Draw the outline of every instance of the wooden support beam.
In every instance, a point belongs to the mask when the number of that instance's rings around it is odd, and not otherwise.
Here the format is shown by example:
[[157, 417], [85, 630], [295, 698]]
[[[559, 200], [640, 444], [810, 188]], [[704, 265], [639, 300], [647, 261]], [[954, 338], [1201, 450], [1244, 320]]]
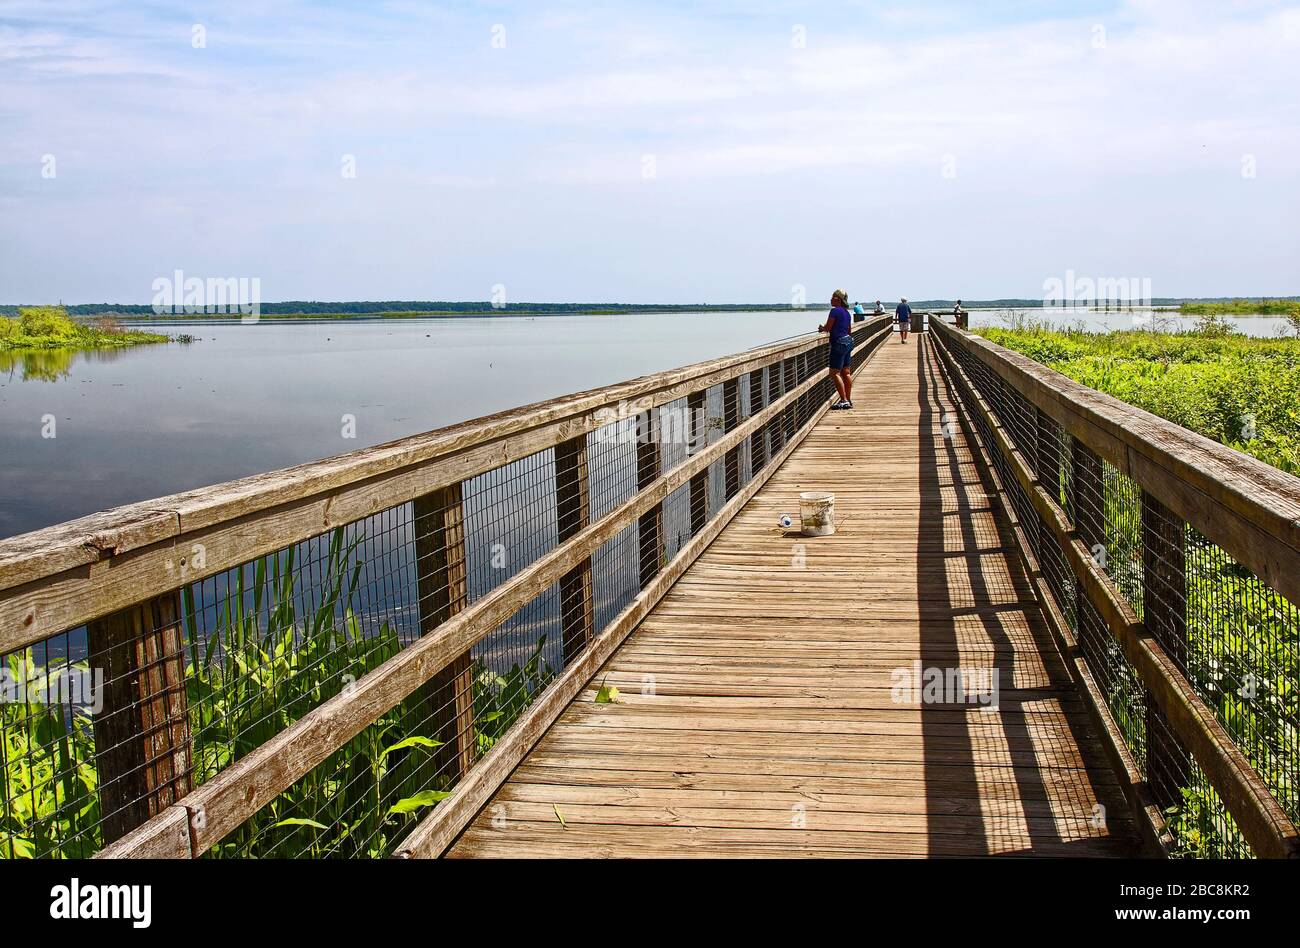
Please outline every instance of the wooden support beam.
[[[664, 543], [663, 530], [663, 507], [660, 501], [638, 518], [639, 530], [640, 584], [643, 589], [661, 568], [663, 560]], [[653, 411], [638, 414], [637, 459], [637, 475], [638, 491], [644, 490], [660, 476], [662, 461], [659, 424]]]
[[102, 705], [92, 719], [104, 843], [112, 843], [173, 804], [190, 790], [191, 753], [185, 678], [185, 638], [181, 618], [181, 598], [178, 590], [88, 624], [87, 631], [92, 679], [100, 690]]
[[[557, 542], [562, 545], [590, 524], [589, 482], [587, 454], [587, 435], [584, 434], [555, 446], [555, 487], [557, 518]], [[590, 555], [560, 580], [562, 642], [565, 667], [569, 665], [588, 644], [594, 632], [593, 609], [592, 564]]]
[[[1103, 479], [1103, 461], [1079, 439], [1073, 439], [1071, 446], [1071, 461], [1070, 498], [1075, 530], [1078, 538], [1094, 560], [1105, 553], [1105, 537]], [[1085, 617], [1090, 607], [1086, 589], [1081, 582], [1076, 584], [1075, 605], [1076, 625], [1081, 647], [1092, 669], [1099, 674], [1105, 669], [1105, 657], [1098, 652], [1100, 643], [1085, 633], [1084, 625]]]
[[[739, 394], [739, 378], [734, 378], [723, 383], [722, 389], [723, 407], [723, 429], [725, 433], [730, 433], [738, 427], [740, 415]], [[725, 454], [724, 460], [724, 502], [734, 497], [740, 486], [740, 445]]]
[[[782, 361], [783, 385], [783, 392], [791, 392], [796, 388], [799, 376], [797, 363], [798, 359], [796, 355]], [[795, 400], [786, 412], [783, 421], [784, 442], [790, 441], [797, 427], [797, 400]]]
[[[751, 475], [755, 474], [765, 466], [767, 461], [767, 442], [765, 429], [758, 429], [750, 438]], [[764, 397], [764, 370], [757, 370], [749, 373], [749, 389], [750, 411], [751, 416], [762, 410], [765, 404]]]
[[[1143, 577], [1143, 625], [1183, 673], [1187, 674], [1188, 641], [1187, 632], [1186, 528], [1183, 521], [1144, 490], [1141, 496], [1141, 522]], [[1153, 794], [1161, 807], [1183, 806], [1181, 789], [1191, 785], [1191, 755], [1174, 732], [1168, 719], [1148, 692], [1146, 704], [1147, 772]]]
[[985, 339], [939, 322], [937, 335], [1023, 394], [1025, 398], [1052, 417], [1063, 429], [1142, 487], [1286, 598], [1300, 603], [1300, 484], [1294, 476], [1120, 400], [1073, 381], [1023, 355], [998, 346]]
[[[708, 469], [705, 468], [691, 478], [689, 485], [690, 528], [692, 537], [697, 535], [703, 528], [708, 518]], [[690, 431], [690, 451], [692, 455], [704, 449], [707, 441], [706, 394], [704, 389], [690, 394], [687, 401]]]
[[[421, 636], [429, 635], [443, 623], [467, 607], [467, 569], [462, 488], [458, 483], [416, 499], [413, 504], [417, 575]], [[430, 723], [434, 736], [443, 743], [435, 755], [435, 772], [454, 781], [463, 776], [472, 764], [475, 752], [473, 706], [472, 655], [467, 649], [433, 676], [422, 690], [431, 705]]]
[[[1048, 415], [1034, 408], [1036, 444], [1035, 471], [1044, 490], [1060, 504], [1061, 449], [1059, 429]], [[1040, 518], [1036, 518], [1035, 527], [1040, 562], [1044, 557], [1044, 552], [1050, 548], [1054, 541], [1050, 526]]]

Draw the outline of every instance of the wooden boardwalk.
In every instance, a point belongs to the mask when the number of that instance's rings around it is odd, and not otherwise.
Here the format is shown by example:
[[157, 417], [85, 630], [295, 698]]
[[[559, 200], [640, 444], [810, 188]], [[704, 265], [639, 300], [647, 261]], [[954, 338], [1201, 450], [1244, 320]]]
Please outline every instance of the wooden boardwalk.
[[[925, 337], [915, 335], [905, 347], [892, 340], [860, 372], [855, 410], [827, 413], [783, 466], [692, 566], [547, 733], [451, 849], [453, 857], [533, 856], [829, 856], [1130, 855], [1136, 843], [1128, 809], [1045, 626], [1007, 527], [958, 424], [942, 424], [953, 406]], [[898, 669], [998, 670], [997, 710], [949, 694], [940, 702], [897, 701]], [[797, 515], [798, 492], [809, 488], [835, 491], [838, 532], [830, 538], [787, 537], [776, 523], [781, 512]], [[616, 704], [597, 704], [595, 689], [603, 680], [621, 689]]]

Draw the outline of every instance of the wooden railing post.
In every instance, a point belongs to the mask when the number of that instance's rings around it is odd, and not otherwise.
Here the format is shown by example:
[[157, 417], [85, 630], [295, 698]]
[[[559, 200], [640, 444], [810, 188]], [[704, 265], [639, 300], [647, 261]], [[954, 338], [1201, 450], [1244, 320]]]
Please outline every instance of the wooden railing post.
[[[797, 365], [798, 357], [794, 356], [782, 361], [783, 385], [783, 392], [789, 393], [796, 387], [798, 375]], [[783, 429], [783, 443], [789, 441], [794, 435], [797, 428], [797, 399], [784, 410]]]
[[[640, 583], [643, 589], [656, 574], [662, 565], [663, 542], [663, 514], [662, 503], [658, 503], [639, 517]], [[659, 442], [659, 426], [656, 422], [654, 409], [638, 414], [637, 459], [638, 490], [643, 490], [660, 476], [661, 470], [661, 446]]]
[[[708, 472], [707, 467], [691, 478], [689, 484], [690, 527], [692, 536], [698, 535], [707, 523], [708, 489]], [[705, 425], [706, 401], [706, 393], [703, 389], [689, 393], [687, 400], [692, 454], [702, 449], [707, 438], [707, 429]]]
[[[1061, 485], [1060, 480], [1061, 448], [1057, 425], [1040, 409], [1034, 408], [1036, 433], [1035, 456], [1035, 472], [1041, 486], [1057, 504], [1061, 504]], [[1050, 526], [1041, 516], [1036, 518], [1039, 566], [1046, 576], [1044, 551], [1057, 544]], [[1051, 581], [1054, 585], [1056, 581], [1054, 576]]]
[[[768, 366], [767, 370], [769, 395], [769, 403], [779, 400], [785, 392], [783, 367], [780, 361]], [[770, 436], [771, 452], [774, 456], [780, 452], [785, 443], [784, 422], [782, 416], [778, 415], [768, 426]]]
[[[462, 487], [457, 483], [415, 499], [413, 510], [421, 635], [426, 635], [467, 606], [467, 568]], [[433, 676], [427, 688], [432, 705], [431, 726], [437, 739], [443, 742], [436, 755], [435, 771], [455, 781], [469, 770], [475, 755], [472, 656], [467, 650]]]
[[[755, 415], [765, 407], [764, 392], [764, 370], [759, 369], [749, 372], [749, 386], [750, 416]], [[765, 431], [761, 429], [751, 435], [750, 442], [751, 475], [756, 473], [766, 466], [767, 460]]]
[[[810, 392], [804, 392], [795, 400], [793, 414], [793, 430], [797, 431], [806, 412]], [[803, 382], [807, 377], [808, 358], [806, 353], [801, 353], [794, 358], [795, 371], [793, 383], [796, 387]]]
[[[1104, 550], [1105, 531], [1104, 516], [1103, 469], [1101, 458], [1078, 439], [1073, 439], [1071, 450], [1071, 507], [1075, 527], [1080, 538], [1096, 558], [1096, 551], [1099, 545]], [[1090, 606], [1082, 583], [1076, 583], [1075, 598], [1076, 627], [1081, 648], [1093, 669], [1098, 670], [1104, 667], [1101, 656], [1096, 653], [1096, 643], [1091, 636], [1085, 634], [1083, 618]]]
[[[557, 542], [563, 544], [590, 523], [587, 448], [587, 436], [583, 434], [555, 446], [555, 487], [557, 518]], [[569, 665], [586, 646], [594, 633], [591, 558], [587, 557], [560, 580], [562, 643], [565, 668]]]
[[104, 842], [110, 844], [181, 798], [190, 790], [191, 754], [185, 675], [185, 646], [179, 589], [89, 623], [87, 633], [92, 677], [102, 673], [102, 680], [93, 681], [102, 703], [92, 717]]
[[[724, 434], [735, 430], [739, 422], [739, 378], [732, 378], [725, 381], [722, 388]], [[730, 500], [738, 492], [740, 483], [740, 446], [725, 453], [724, 462], [724, 500]]]
[[1035, 408], [1037, 438], [1035, 472], [1042, 486], [1059, 505], [1060, 501], [1060, 464], [1061, 460], [1060, 443], [1057, 426], [1042, 410]]
[[[1144, 489], [1141, 495], [1141, 519], [1143, 578], [1143, 619], [1145, 628], [1183, 672], [1187, 674], [1186, 567], [1185, 529], [1184, 522]], [[1149, 694], [1146, 702], [1147, 774], [1154, 798], [1161, 807], [1182, 805], [1181, 788], [1190, 785], [1191, 761], [1189, 752], [1178, 741], [1166, 717]]]

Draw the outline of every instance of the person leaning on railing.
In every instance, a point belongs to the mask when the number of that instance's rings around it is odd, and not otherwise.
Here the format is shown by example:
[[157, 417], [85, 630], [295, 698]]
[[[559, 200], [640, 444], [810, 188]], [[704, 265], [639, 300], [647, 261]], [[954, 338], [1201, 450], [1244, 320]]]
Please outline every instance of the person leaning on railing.
[[851, 333], [852, 316], [847, 307], [847, 292], [837, 288], [831, 298], [831, 309], [826, 322], [817, 328], [819, 332], [828, 332], [830, 337], [829, 374], [840, 398], [830, 406], [835, 410], [852, 409], [851, 397], [852, 381], [850, 366], [854, 338]]

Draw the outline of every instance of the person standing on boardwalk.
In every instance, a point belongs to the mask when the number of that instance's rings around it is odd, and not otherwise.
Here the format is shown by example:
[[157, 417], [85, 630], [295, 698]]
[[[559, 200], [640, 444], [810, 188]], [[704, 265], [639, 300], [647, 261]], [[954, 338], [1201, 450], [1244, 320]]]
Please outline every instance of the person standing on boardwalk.
[[830, 339], [830, 349], [828, 363], [830, 377], [836, 388], [839, 398], [830, 407], [836, 410], [852, 409], [851, 397], [852, 381], [850, 365], [853, 343], [851, 331], [852, 316], [847, 307], [847, 291], [836, 289], [832, 295], [830, 312], [825, 323], [817, 328], [819, 332], [828, 332]]
[[896, 319], [898, 323], [901, 340], [902, 345], [906, 343], [910, 328], [911, 309], [905, 297], [901, 299], [896, 309]]

